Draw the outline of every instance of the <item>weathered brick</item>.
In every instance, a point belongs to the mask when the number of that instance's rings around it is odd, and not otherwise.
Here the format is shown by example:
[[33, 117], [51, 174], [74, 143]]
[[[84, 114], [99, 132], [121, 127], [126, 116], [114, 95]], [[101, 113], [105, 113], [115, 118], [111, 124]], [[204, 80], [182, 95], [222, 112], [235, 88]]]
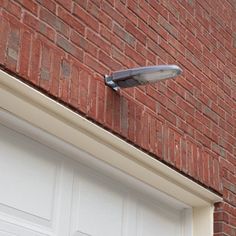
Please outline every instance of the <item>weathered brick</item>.
[[35, 0], [42, 6], [43, 6], [50, 11], [54, 13], [55, 13], [56, 9], [56, 3], [54, 1], [42, 0]]
[[21, 17], [21, 7], [16, 3], [12, 1], [3, 1], [3, 7], [10, 13], [16, 17], [20, 19]]
[[135, 98], [140, 102], [144, 104], [149, 108], [154, 111], [156, 111], [156, 103], [154, 99], [145, 95], [145, 94], [138, 89], [136, 90], [135, 91]]
[[106, 65], [109, 68], [114, 71], [121, 70], [122, 67], [120, 63], [117, 62], [102, 51], [99, 51], [99, 55], [98, 57], [99, 61]]
[[141, 43], [146, 44], [146, 36], [132, 23], [128, 21], [126, 21], [126, 23], [125, 27], [126, 31], [133, 35], [136, 39], [138, 39]]
[[37, 5], [34, 1], [28, 0], [14, 0], [23, 6], [24, 8], [28, 10], [35, 15], [39, 14], [38, 13], [38, 7], [39, 9], [38, 3]]
[[207, 116], [207, 117], [213, 121], [218, 124], [219, 120], [219, 119], [218, 115], [207, 106], [203, 106], [203, 114]]
[[29, 74], [30, 56], [32, 48], [32, 32], [30, 32], [27, 30], [22, 30], [21, 37], [21, 46], [20, 51], [19, 68], [19, 74], [27, 78], [28, 78]]
[[67, 60], [63, 59], [61, 62], [61, 74], [62, 78], [66, 78], [70, 77], [71, 71], [71, 66], [69, 62]]
[[12, 22], [12, 24], [10, 24], [10, 29], [8, 37], [7, 47], [6, 56], [6, 63], [8, 67], [15, 71], [16, 71], [19, 57], [20, 41], [20, 24], [16, 24], [16, 22]]
[[75, 46], [70, 42], [66, 39], [62, 37], [59, 35], [58, 34], [56, 41], [57, 45], [67, 52], [75, 57], [80, 61], [83, 61], [83, 51], [79, 48]]
[[104, 51], [109, 54], [111, 50], [111, 43], [109, 43], [102, 38], [99, 34], [97, 34], [90, 30], [87, 30], [87, 39], [85, 40], [88, 40], [93, 43], [98, 47]]
[[99, 24], [97, 20], [89, 14], [82, 8], [79, 5], [75, 4], [74, 5], [73, 10], [73, 14], [77, 17], [87, 25], [93, 29], [94, 31], [98, 31], [99, 29]]
[[29, 77], [31, 82], [34, 84], [38, 85], [39, 81], [39, 73], [40, 61], [41, 49], [42, 51], [41, 41], [37, 38], [33, 38], [32, 41], [31, 57], [30, 70], [29, 74], [30, 73]]
[[178, 32], [174, 27], [174, 26], [169, 23], [164, 17], [160, 16], [159, 17], [159, 22], [162, 27], [174, 37], [177, 38], [178, 36]]
[[[57, 97], [59, 96], [59, 87], [60, 73], [61, 59], [66, 56], [63, 55], [63, 54], [58, 51], [56, 51], [53, 53], [52, 70], [51, 80], [50, 87], [50, 93]], [[78, 87], [75, 88], [78, 89]]]
[[135, 46], [135, 41], [136, 41], [135, 37], [134, 37], [131, 35], [118, 25], [116, 24], [114, 24], [113, 28], [113, 32], [123, 40], [127, 43], [133, 47]]
[[125, 50], [125, 54], [132, 59], [140, 66], [145, 66], [146, 64], [146, 59], [140, 54], [138, 54], [140, 53], [136, 51], [127, 45], [126, 44]]
[[76, 32], [81, 34], [82, 35], [86, 34], [85, 33], [85, 28], [84, 24], [77, 19], [75, 18], [77, 17], [75, 17], [65, 10], [63, 8], [59, 7], [58, 9], [58, 13], [57, 14], [60, 19], [61, 17], [61, 20], [70, 26], [75, 30], [76, 30]]
[[82, 36], [75, 31], [72, 31], [71, 36], [71, 41], [86, 52], [87, 52], [92, 55], [92, 56], [97, 57], [98, 52], [98, 48], [87, 40]]
[[78, 96], [79, 102], [79, 109], [84, 113], [88, 112], [87, 111], [88, 97], [88, 90], [89, 74], [88, 72], [84, 70], [80, 70], [79, 73], [79, 98]]
[[55, 15], [47, 10], [43, 8], [41, 8], [40, 11], [40, 15], [39, 15], [41, 20], [42, 20], [51, 26], [57, 31], [65, 36], [67, 36], [68, 38], [69, 32], [69, 26]]
[[85, 57], [84, 61], [87, 66], [94, 70], [102, 75], [104, 75], [108, 74], [109, 70], [108, 68], [107, 68], [98, 61], [96, 60], [92, 57], [88, 55], [85, 55]]
[[52, 41], [54, 41], [55, 35], [55, 30], [51, 27], [50, 27], [45, 23], [41, 21], [31, 14], [27, 12], [24, 12], [23, 18], [23, 22], [32, 29], [37, 31], [43, 35], [48, 38]]
[[97, 117], [97, 100], [98, 86], [98, 82], [96, 78], [92, 76], [90, 76], [89, 79], [88, 98], [89, 96], [88, 103], [88, 115], [93, 118], [93, 117]]
[[118, 12], [108, 3], [104, 1], [103, 2], [101, 8], [101, 10], [107, 13], [107, 15], [108, 15], [119, 24], [119, 25], [124, 26], [125, 20], [125, 18]]

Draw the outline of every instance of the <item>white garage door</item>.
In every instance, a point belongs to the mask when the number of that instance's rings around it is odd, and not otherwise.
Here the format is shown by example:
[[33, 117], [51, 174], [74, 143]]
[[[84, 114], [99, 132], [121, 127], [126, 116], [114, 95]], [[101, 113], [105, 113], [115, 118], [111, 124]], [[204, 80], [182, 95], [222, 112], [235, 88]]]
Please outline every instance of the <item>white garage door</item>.
[[4, 126], [0, 125], [0, 236], [41, 236], [45, 235], [66, 236], [161, 236], [190, 236], [186, 222], [184, 205], [176, 202], [161, 194], [153, 194], [148, 187], [146, 192], [130, 185], [131, 179], [125, 183], [105, 173], [75, 161], [49, 147]]

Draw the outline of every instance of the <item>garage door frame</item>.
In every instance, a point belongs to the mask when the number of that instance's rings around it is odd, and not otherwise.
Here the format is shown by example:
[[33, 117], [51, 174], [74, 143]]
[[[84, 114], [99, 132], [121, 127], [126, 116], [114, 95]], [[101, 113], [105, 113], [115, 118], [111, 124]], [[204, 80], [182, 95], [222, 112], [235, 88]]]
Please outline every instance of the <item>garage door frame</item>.
[[[213, 232], [213, 204], [222, 200], [222, 198], [214, 193], [206, 189], [160, 162], [114, 135], [91, 122], [67, 108], [3, 71], [0, 71], [0, 107], [5, 110], [37, 127], [82, 150], [118, 169], [167, 194], [193, 207], [193, 236], [212, 236]], [[91, 145], [98, 147], [95, 149], [90, 149]]]

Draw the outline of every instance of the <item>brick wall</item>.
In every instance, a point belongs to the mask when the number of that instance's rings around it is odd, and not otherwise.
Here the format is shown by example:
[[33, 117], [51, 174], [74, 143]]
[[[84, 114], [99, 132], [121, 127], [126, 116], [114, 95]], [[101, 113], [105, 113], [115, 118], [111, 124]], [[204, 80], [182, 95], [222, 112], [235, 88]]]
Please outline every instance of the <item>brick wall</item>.
[[[0, 64], [2, 68], [16, 75], [23, 80], [131, 143], [210, 189], [222, 195], [225, 203], [216, 204], [215, 217], [215, 236], [236, 235], [236, 83], [236, 0], [183, 0], [177, 1], [157, 0], [13, 0], [0, 0]], [[103, 75], [108, 74], [112, 71], [133, 67], [166, 63], [180, 65], [183, 70], [183, 75], [175, 79], [147, 86], [123, 90], [116, 93], [104, 86]]]

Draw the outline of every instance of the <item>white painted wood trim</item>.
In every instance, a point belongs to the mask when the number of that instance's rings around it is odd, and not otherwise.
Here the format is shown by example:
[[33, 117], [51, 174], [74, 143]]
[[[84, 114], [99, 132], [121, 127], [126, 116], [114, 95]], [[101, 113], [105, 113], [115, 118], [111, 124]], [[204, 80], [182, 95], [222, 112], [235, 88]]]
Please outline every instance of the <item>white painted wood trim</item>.
[[[118, 169], [165, 193], [186, 204], [192, 206], [195, 210], [194, 225], [201, 225], [198, 216], [199, 209], [203, 209], [209, 213], [203, 215], [212, 215], [212, 203], [222, 201], [222, 198], [194, 182], [160, 162], [114, 135], [98, 126], [46, 96], [31, 87], [11, 76], [3, 71], [0, 71], [0, 107], [5, 110], [37, 127], [82, 150]], [[209, 217], [208, 223], [204, 230], [213, 233], [213, 225]], [[213, 234], [199, 234], [197, 230], [194, 230], [193, 236], [209, 235]]]

